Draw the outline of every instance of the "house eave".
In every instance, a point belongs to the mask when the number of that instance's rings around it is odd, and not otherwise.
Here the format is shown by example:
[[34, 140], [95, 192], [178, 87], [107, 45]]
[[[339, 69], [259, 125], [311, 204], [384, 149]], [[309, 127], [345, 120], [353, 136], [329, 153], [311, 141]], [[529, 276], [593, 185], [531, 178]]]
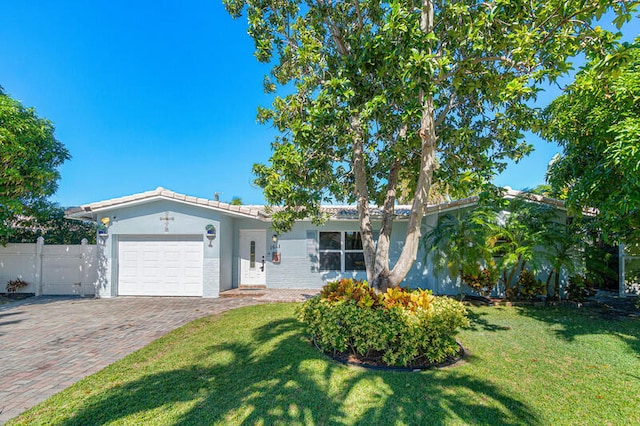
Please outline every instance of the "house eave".
[[64, 213], [70, 218], [84, 220], [90, 218], [94, 221], [100, 213], [110, 212], [117, 209], [140, 205], [160, 200], [170, 201], [186, 205], [199, 207], [215, 211], [229, 216], [254, 219], [265, 221], [265, 216], [263, 212], [255, 206], [238, 206], [204, 198], [195, 197], [177, 193], [160, 187], [155, 190], [123, 197], [87, 204]]

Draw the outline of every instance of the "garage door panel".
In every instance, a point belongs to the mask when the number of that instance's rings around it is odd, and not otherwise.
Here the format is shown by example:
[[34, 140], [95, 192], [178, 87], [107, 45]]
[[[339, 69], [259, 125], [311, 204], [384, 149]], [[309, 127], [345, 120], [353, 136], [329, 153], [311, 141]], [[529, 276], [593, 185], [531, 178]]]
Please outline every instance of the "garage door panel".
[[155, 240], [149, 241], [138, 240], [134, 241], [119, 241], [119, 295], [180, 296], [202, 296], [203, 269], [203, 243], [199, 241], [167, 241]]

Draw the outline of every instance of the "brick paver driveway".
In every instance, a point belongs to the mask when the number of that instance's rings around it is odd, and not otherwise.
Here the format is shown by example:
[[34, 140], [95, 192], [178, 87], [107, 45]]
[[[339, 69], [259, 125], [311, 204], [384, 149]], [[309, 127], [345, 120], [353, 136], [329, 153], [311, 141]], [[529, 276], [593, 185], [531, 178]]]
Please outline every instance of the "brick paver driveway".
[[150, 298], [74, 299], [42, 297], [12, 306], [0, 306], [0, 424], [83, 378], [98, 371], [117, 360], [149, 343], [175, 328], [197, 318], [242, 306], [262, 302], [252, 298], [230, 298], [212, 299], [190, 298]]

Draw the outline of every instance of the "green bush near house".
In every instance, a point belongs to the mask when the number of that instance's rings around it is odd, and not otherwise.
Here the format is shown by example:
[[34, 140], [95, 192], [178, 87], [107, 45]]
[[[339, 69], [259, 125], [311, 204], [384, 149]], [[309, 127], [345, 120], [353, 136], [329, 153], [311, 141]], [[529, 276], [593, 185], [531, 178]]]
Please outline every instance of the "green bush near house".
[[459, 329], [469, 324], [465, 307], [459, 302], [446, 297], [434, 297], [430, 291], [420, 290], [410, 292], [399, 288], [389, 289], [385, 294], [378, 294], [372, 291], [365, 281], [341, 280], [327, 284], [321, 294], [304, 303], [298, 310], [298, 317], [306, 326], [307, 333], [318, 348], [327, 353], [348, 353], [364, 356], [381, 353], [383, 363], [395, 366], [407, 366], [419, 359], [431, 363], [438, 363], [458, 354], [459, 350], [455, 337]]

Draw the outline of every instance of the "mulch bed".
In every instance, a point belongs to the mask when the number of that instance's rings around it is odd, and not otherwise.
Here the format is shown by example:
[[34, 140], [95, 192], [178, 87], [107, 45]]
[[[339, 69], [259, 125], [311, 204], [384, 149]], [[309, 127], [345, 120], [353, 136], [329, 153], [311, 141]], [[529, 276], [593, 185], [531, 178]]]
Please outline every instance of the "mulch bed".
[[461, 344], [458, 342], [459, 351], [455, 356], [447, 358], [445, 361], [438, 363], [432, 363], [422, 359], [418, 359], [406, 366], [392, 366], [388, 365], [383, 362], [381, 353], [373, 353], [365, 356], [348, 352], [340, 353], [325, 353], [331, 358], [343, 364], [357, 366], [369, 369], [380, 370], [410, 372], [419, 371], [436, 368], [442, 368], [451, 366], [457, 363], [463, 359], [465, 352]]

